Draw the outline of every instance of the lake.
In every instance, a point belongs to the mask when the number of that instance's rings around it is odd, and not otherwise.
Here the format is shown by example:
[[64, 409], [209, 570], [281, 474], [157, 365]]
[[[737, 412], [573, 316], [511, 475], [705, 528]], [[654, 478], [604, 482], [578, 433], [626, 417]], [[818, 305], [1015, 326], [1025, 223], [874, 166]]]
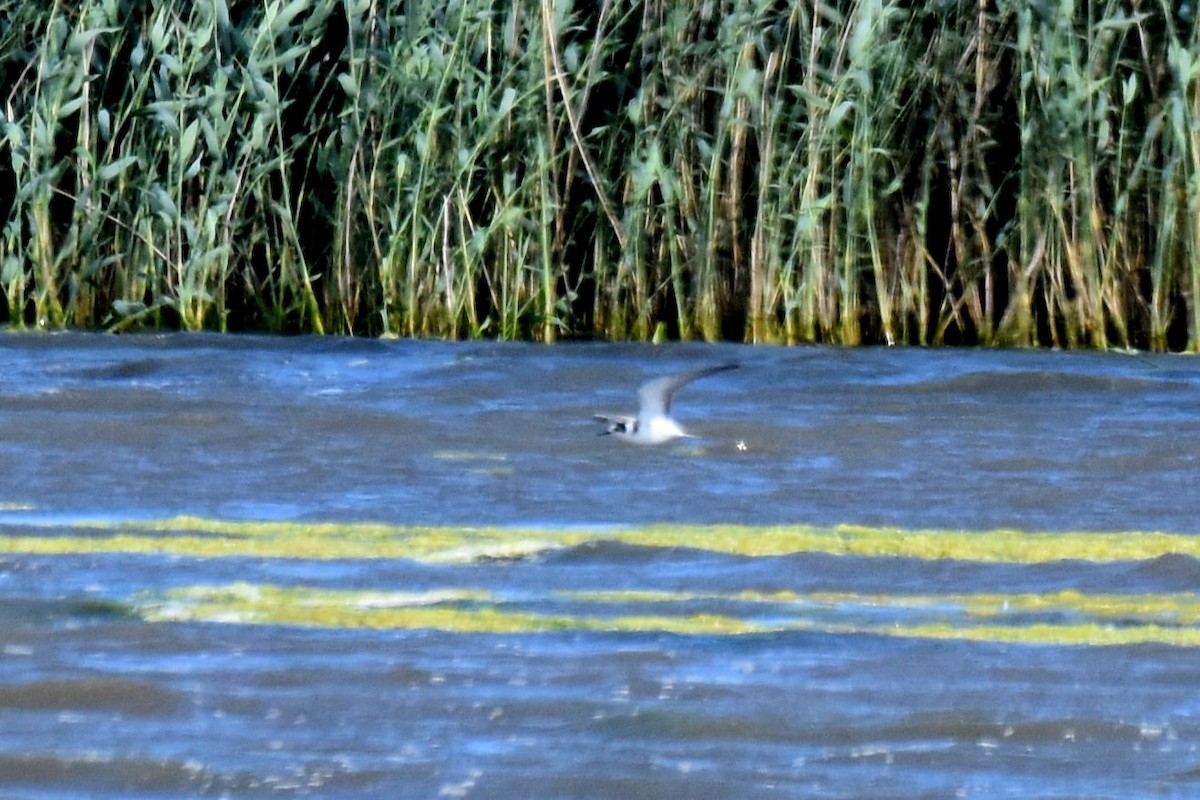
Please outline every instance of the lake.
[[[1098, 798], [1193, 797], [1200, 789], [1200, 460], [1200, 362], [1188, 356], [958, 350], [784, 348], [725, 345], [495, 344], [197, 335], [3, 335], [0, 343], [0, 796], [17, 798], [310, 797], [633, 798]], [[655, 377], [731, 361], [741, 365], [682, 388], [673, 413], [694, 438], [650, 448], [617, 441], [591, 414], [634, 410], [638, 384]]]

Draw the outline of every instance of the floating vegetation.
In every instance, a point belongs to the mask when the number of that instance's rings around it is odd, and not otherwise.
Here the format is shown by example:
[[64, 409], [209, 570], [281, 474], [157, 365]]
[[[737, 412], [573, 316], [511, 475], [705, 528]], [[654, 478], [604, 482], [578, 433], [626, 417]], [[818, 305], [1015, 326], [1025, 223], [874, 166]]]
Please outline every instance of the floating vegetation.
[[0, 322], [16, 327], [96, 326], [118, 331], [140, 326], [451, 337], [660, 339], [665, 337], [775, 341], [954, 343], [1200, 349], [1200, 188], [1195, 109], [1200, 90], [1200, 17], [1189, 3], [910, 3], [888, 0], [779, 4], [753, 2], [615, 4], [324, 0], [134, 4], [89, 0], [79, 3], [7, 3], [0, 10]]
[[[555, 593], [509, 597], [473, 590], [449, 590], [420, 594], [336, 590], [239, 583], [219, 586], [189, 586], [137, 597], [134, 608], [147, 620], [159, 622], [205, 622], [369, 629], [430, 629], [459, 633], [641, 632], [707, 636], [807, 632], [1049, 645], [1125, 645], [1153, 643], [1200, 647], [1200, 600], [1193, 594], [1086, 595], [1072, 590], [1040, 594], [861, 595], [735, 592], [731, 594], [629, 591]], [[711, 610], [696, 612], [697, 604], [711, 606]]]
[[465, 563], [486, 559], [529, 557], [599, 541], [614, 541], [647, 548], [685, 548], [746, 557], [783, 556], [800, 553], [1024, 564], [1071, 560], [1091, 562], [1141, 561], [1175, 554], [1200, 559], [1200, 536], [1147, 532], [1027, 532], [1015, 530], [967, 531], [923, 530], [845, 525], [829, 526], [656, 525], [597, 529], [409, 526], [362, 523], [231, 521], [179, 516], [171, 519], [79, 522], [68, 527], [24, 525], [0, 529], [0, 552], [35, 553], [118, 552], [204, 557], [233, 556], [296, 559], [400, 558], [421, 562]]
[[616, 541], [633, 547], [689, 549], [742, 558], [816, 554], [867, 559], [899, 558], [1027, 565], [1074, 559], [1078, 564], [1146, 561], [1172, 555], [1200, 558], [1200, 537], [1159, 533], [1067, 533], [912, 531], [891, 528], [791, 526], [662, 525], [591, 530], [401, 526], [378, 524], [227, 521], [180, 516], [172, 519], [7, 525], [0, 534], [0, 554], [55, 555], [118, 553], [131, 557], [248, 558], [280, 560], [390, 559], [467, 568], [441, 573], [440, 585], [413, 590], [320, 587], [247, 582], [174, 586], [98, 601], [148, 620], [379, 629], [428, 629], [459, 633], [646, 632], [685, 635], [750, 635], [794, 631], [1057, 645], [1125, 645], [1151, 642], [1200, 647], [1200, 599], [1193, 593], [1087, 593], [1072, 589], [1039, 592], [861, 593], [620, 587], [611, 590], [499, 589], [453, 584], [476, 574], [471, 565], [529, 558], [601, 541]]

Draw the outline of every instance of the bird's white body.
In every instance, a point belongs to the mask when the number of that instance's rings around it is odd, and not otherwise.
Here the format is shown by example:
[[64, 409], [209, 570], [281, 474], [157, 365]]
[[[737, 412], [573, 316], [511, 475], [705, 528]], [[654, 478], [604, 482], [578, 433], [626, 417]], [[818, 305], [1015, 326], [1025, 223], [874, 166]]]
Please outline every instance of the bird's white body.
[[670, 405], [674, 392], [688, 383], [711, 374], [735, 368], [737, 364], [726, 364], [653, 380], [642, 385], [638, 390], [639, 408], [636, 417], [626, 416], [596, 415], [596, 419], [606, 422], [609, 427], [602, 435], [613, 435], [623, 440], [639, 444], [661, 444], [677, 438], [690, 437], [675, 420], [670, 417]]
[[690, 437], [691, 435], [685, 432], [676, 421], [664, 415], [659, 415], [651, 418], [639, 425], [639, 431], [642, 435], [638, 441], [649, 444], [659, 444], [675, 438]]

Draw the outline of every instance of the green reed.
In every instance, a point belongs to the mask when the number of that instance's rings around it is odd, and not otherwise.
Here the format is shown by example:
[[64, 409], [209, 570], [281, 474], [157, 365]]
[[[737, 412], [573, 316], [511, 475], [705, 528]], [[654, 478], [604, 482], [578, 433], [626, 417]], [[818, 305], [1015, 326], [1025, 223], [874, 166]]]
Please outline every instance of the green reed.
[[452, 337], [652, 339], [993, 344], [1200, 350], [1200, 23], [1191, 7], [1120, 0], [910, 4], [892, 0], [774, 3], [757, 0], [620, 3], [337, 0], [217, 0], [149, 6], [118, 0], [39, 4], [0, 1], [0, 321], [15, 326], [169, 327]]

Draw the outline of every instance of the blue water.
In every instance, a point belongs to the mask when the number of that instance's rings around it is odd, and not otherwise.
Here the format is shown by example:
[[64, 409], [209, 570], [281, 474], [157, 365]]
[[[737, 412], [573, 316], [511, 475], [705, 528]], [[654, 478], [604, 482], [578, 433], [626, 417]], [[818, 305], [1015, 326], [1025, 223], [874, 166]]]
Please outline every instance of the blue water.
[[[445, 344], [302, 338], [57, 335], [0, 337], [0, 536], [96, 533], [87, 521], [129, 522], [180, 515], [235, 520], [574, 527], [594, 532], [584, 543], [521, 558], [433, 562], [395, 557], [328, 560], [87, 552], [62, 556], [0, 550], [0, 796], [19, 798], [237, 797], [840, 798], [1082, 798], [1193, 797], [1200, 789], [1200, 663], [1193, 648], [1154, 643], [1120, 646], [1028, 644], [892, 635], [847, 623], [904, 626], [913, 614], [892, 598], [1059, 592], [1192, 595], [1200, 565], [1184, 554], [1131, 562], [978, 563], [951, 559], [878, 558], [802, 553], [761, 558], [611, 542], [604, 532], [639, 523], [855, 524], [976, 531], [1164, 531], [1190, 535], [1200, 529], [1200, 364], [1189, 357], [1029, 352], [671, 346]], [[144, 599], [179, 588], [241, 583], [354, 591], [486, 591], [501, 609], [572, 617], [596, 612], [572, 592], [674, 592], [676, 614], [747, 615], [745, 593], [799, 593], [810, 627], [737, 635], [577, 629], [507, 633], [153, 620], [138, 612]], [[592, 413], [630, 411], [638, 383], [651, 377], [733, 359], [743, 366], [682, 389], [676, 415], [698, 440], [642, 449], [602, 436]], [[952, 600], [923, 613], [966, 624]], [[621, 613], [659, 614], [655, 602], [628, 599]], [[786, 602], [752, 614], [797, 614]]]

